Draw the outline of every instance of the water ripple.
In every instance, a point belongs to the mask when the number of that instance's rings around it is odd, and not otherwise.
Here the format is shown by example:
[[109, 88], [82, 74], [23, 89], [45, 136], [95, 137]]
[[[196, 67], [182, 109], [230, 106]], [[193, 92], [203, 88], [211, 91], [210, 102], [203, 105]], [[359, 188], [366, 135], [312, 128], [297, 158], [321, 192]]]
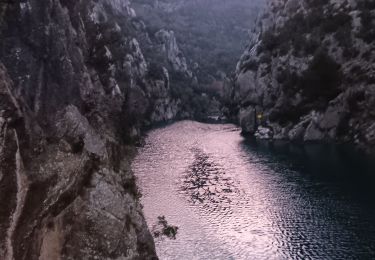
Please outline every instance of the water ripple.
[[268, 144], [250, 143], [240, 136], [240, 130], [232, 125], [214, 125], [185, 121], [151, 131], [133, 164], [133, 169], [136, 174], [143, 194], [142, 201], [147, 222], [149, 226], [153, 225], [159, 215], [165, 215], [169, 222], [179, 227], [179, 233], [176, 240], [155, 241], [160, 259], [272, 259], [375, 259], [375, 205], [361, 204], [355, 197], [356, 192], [344, 192], [342, 184], [307, 173], [311, 169], [320, 169], [315, 161], [309, 164], [304, 161], [305, 155], [295, 158], [287, 155], [291, 149], [282, 148], [281, 153], [277, 153], [277, 147]]
[[[181, 190], [189, 195], [189, 201], [194, 204], [203, 203], [207, 206], [219, 204], [231, 204], [232, 201], [230, 197], [231, 193], [239, 193], [238, 187], [236, 188], [233, 180], [225, 172], [225, 170], [208, 155], [198, 148], [192, 148], [191, 150], [194, 154], [194, 161], [188, 168], [187, 172], [184, 177]], [[216, 205], [213, 210], [217, 209]]]

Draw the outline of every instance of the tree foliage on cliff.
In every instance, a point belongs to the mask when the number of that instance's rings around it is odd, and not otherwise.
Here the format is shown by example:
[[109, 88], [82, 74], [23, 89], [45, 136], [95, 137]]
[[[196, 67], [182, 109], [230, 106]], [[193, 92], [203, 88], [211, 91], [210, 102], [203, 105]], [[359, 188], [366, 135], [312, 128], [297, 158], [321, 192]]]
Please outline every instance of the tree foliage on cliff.
[[181, 48], [191, 65], [196, 62], [200, 65], [195, 72], [198, 76], [199, 81], [204, 84], [210, 84], [214, 77], [218, 77], [217, 72], [222, 71], [228, 74], [233, 70], [248, 40], [248, 31], [256, 17], [257, 11], [261, 5], [262, 1], [253, 1], [233, 0], [229, 1], [217, 0], [188, 1], [172, 0], [159, 1], [159, 5], [154, 1], [136, 0], [134, 2], [137, 13], [145, 19], [148, 30], [151, 37], [157, 31], [162, 28], [174, 31]]

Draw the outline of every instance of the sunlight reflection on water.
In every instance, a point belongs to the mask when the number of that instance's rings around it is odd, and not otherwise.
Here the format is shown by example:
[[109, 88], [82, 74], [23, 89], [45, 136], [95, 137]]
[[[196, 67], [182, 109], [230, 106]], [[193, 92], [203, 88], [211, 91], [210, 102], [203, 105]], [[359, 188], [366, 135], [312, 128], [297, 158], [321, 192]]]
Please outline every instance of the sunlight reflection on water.
[[176, 240], [156, 240], [157, 251], [160, 259], [312, 259], [346, 259], [375, 257], [375, 213], [372, 207], [364, 206], [342, 193], [336, 184], [325, 180], [311, 178], [305, 174], [303, 168], [295, 168], [292, 160], [281, 160], [269, 152], [269, 148], [257, 147], [245, 140], [236, 126], [228, 124], [222, 125], [205, 124], [189, 121], [184, 121], [151, 131], [146, 139], [146, 143], [133, 163], [133, 167], [143, 194], [142, 201], [147, 222], [151, 228], [158, 216], [165, 215], [168, 222], [179, 227], [179, 232]]

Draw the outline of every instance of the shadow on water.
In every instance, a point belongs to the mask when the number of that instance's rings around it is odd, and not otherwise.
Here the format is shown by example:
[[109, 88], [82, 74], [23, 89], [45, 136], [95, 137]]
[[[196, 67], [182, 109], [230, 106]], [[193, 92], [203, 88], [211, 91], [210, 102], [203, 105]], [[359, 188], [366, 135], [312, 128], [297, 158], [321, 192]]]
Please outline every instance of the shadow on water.
[[[317, 143], [301, 144], [295, 144], [283, 141], [274, 142], [263, 140], [257, 140], [254, 138], [247, 138], [240, 144], [246, 152], [257, 154], [270, 168], [281, 167], [285, 167], [293, 171], [298, 173], [300, 178], [308, 179], [317, 182], [322, 182], [328, 185], [333, 185], [339, 188], [343, 194], [349, 195], [355, 199], [365, 203], [369, 203], [375, 206], [375, 158], [369, 156], [355, 149], [352, 145], [344, 144], [321, 144]], [[284, 171], [274, 171], [278, 173]]]

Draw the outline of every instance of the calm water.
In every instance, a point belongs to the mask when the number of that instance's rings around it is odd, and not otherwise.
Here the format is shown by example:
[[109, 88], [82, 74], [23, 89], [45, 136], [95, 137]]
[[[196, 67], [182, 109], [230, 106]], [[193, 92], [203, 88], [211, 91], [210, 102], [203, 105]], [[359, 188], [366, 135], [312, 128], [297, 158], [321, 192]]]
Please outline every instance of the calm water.
[[181, 260], [206, 259], [366, 259], [375, 258], [375, 194], [370, 187], [375, 187], [375, 181], [368, 176], [375, 176], [375, 169], [370, 160], [366, 160], [346, 149], [333, 146], [313, 145], [301, 147], [284, 144], [270, 144], [248, 140], [241, 137], [239, 129], [232, 125], [213, 125], [187, 121], [183, 121], [149, 132], [146, 143], [133, 163], [133, 167], [143, 194], [142, 201], [147, 222], [151, 230], [159, 215], [165, 215], [169, 223], [179, 226], [179, 232], [176, 240], [156, 239], [157, 251], [160, 259], [177, 259]]

